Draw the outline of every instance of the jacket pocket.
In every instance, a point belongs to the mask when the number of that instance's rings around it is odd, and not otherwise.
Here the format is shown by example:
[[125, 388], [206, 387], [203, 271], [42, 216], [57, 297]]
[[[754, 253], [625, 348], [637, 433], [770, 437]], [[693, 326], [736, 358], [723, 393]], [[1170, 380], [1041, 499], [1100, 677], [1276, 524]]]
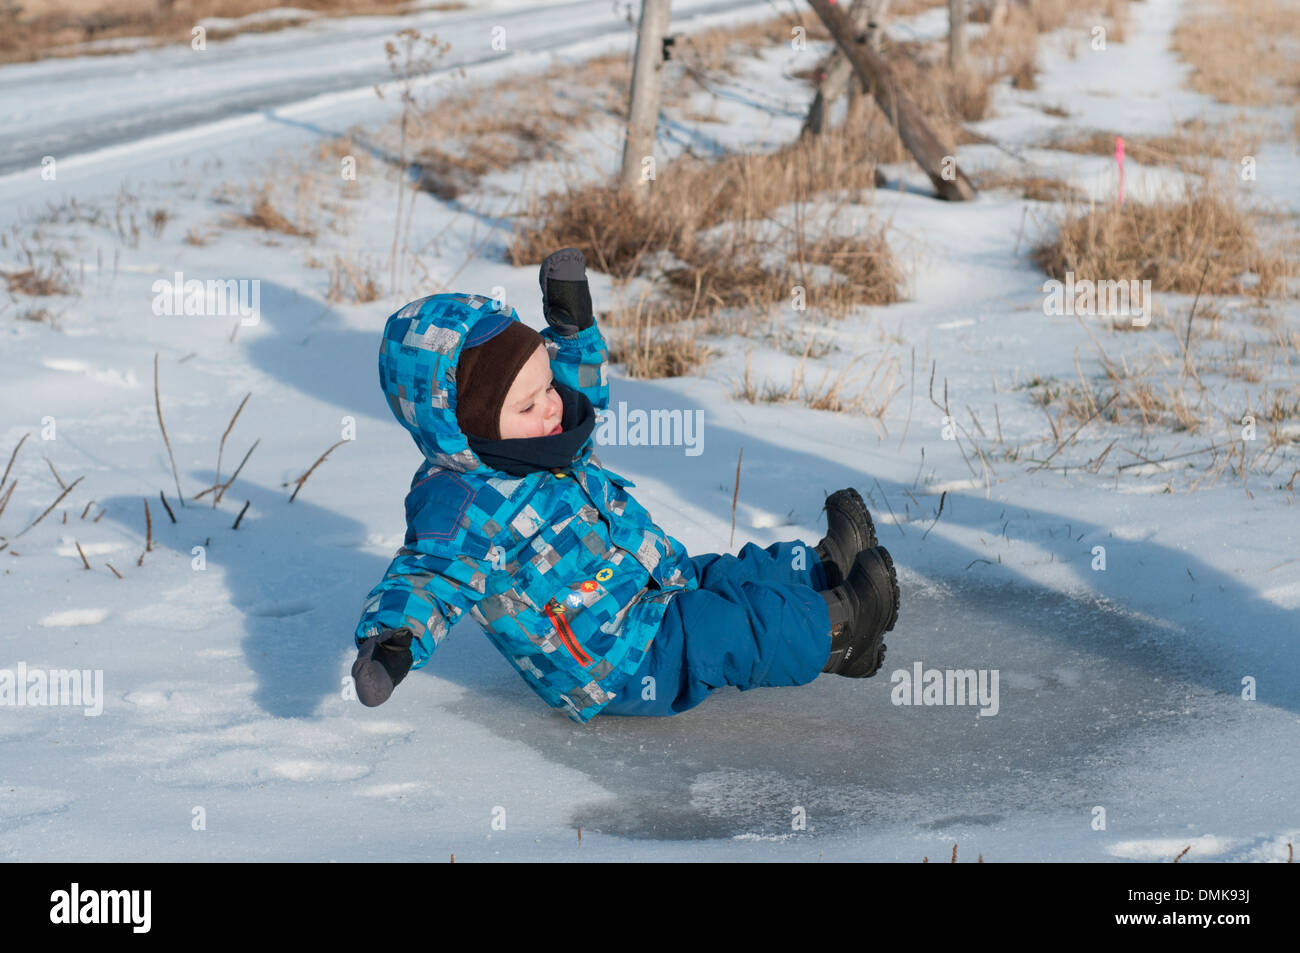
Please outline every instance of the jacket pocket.
[[563, 645], [581, 666], [586, 667], [592, 664], [592, 659], [581, 647], [571, 629], [557, 600], [553, 598], [545, 606], [546, 615], [555, 629]]

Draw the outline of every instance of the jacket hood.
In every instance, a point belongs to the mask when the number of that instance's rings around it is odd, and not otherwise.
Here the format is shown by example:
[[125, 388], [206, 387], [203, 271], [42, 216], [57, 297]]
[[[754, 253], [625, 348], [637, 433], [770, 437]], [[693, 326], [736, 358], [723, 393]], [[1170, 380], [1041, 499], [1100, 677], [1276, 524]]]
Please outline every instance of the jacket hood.
[[[478, 294], [446, 293], [429, 296], [410, 302], [387, 319], [378, 356], [380, 383], [390, 408], [397, 420], [408, 430], [430, 466], [465, 473], [498, 475], [502, 472], [483, 462], [472, 448], [456, 417], [456, 370], [462, 348], [483, 342], [498, 332], [503, 323], [521, 320], [513, 307], [499, 308], [494, 299]], [[589, 456], [592, 446], [589, 438], [578, 455], [579, 460]], [[554, 359], [557, 345], [547, 339], [548, 354]]]

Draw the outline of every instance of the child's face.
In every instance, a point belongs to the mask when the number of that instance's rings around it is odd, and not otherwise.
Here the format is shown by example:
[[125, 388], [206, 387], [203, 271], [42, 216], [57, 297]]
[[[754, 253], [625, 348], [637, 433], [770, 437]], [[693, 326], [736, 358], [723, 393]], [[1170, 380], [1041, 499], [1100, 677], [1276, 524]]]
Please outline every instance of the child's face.
[[539, 345], [530, 359], [524, 364], [513, 383], [502, 406], [499, 427], [502, 439], [529, 438], [560, 433], [563, 410], [561, 397], [553, 385], [553, 376], [547, 351], [544, 345]]

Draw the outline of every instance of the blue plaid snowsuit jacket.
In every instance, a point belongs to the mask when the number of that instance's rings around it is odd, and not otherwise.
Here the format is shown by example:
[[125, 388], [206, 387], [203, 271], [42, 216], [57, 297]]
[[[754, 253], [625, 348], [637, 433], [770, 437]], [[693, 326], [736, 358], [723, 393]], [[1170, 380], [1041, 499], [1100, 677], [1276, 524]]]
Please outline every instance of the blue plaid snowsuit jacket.
[[[415, 473], [406, 500], [407, 536], [381, 581], [369, 592], [354, 637], [357, 644], [387, 628], [410, 627], [413, 670], [424, 666], [450, 629], [466, 610], [534, 691], [577, 723], [586, 723], [610, 702], [641, 663], [656, 634], [672, 595], [699, 587], [698, 578], [684, 546], [661, 529], [626, 489], [635, 484], [599, 464], [590, 435], [566, 471], [542, 470], [518, 478], [485, 465], [471, 449], [456, 419], [456, 370], [462, 345], [479, 319], [500, 316], [492, 299], [473, 294], [440, 294], [413, 301], [388, 318], [379, 353], [380, 382], [395, 417], [412, 435], [425, 459]], [[583, 391], [598, 412], [608, 408], [607, 347], [596, 324], [568, 339], [549, 328], [542, 330], [556, 382]]]

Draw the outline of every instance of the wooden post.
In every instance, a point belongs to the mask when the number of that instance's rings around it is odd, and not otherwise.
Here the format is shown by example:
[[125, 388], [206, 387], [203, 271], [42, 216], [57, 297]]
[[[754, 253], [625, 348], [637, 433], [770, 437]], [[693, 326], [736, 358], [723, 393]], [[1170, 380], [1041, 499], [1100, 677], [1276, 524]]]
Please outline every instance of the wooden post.
[[883, 113], [895, 127], [904, 145], [929, 177], [939, 194], [946, 199], [956, 201], [973, 199], [976, 193], [974, 186], [956, 164], [954, 150], [938, 137], [914, 102], [897, 83], [887, 61], [868, 44], [855, 43], [851, 20], [846, 13], [828, 0], [808, 0], [850, 61], [859, 80], [870, 88]]
[[663, 60], [663, 41], [670, 20], [671, 0], [642, 0], [642, 5], [630, 91], [627, 132], [622, 160], [620, 186], [640, 198], [649, 192], [649, 178], [643, 174], [643, 162], [648, 156], [653, 160], [655, 135], [660, 101], [660, 76]]
[[[837, 46], [827, 60], [824, 75], [819, 84], [800, 133], [800, 137], [810, 134], [819, 135], [823, 130], [826, 113], [846, 90], [850, 91], [850, 112], [854, 106], [854, 96], [861, 88], [859, 84], [849, 82], [853, 76], [853, 67]], [[858, 36], [864, 32], [875, 50], [880, 51], [884, 17], [890, 0], [854, 0], [849, 15]]]
[[967, 64], [966, 23], [968, 16], [966, 0], [948, 0], [950, 27], [948, 49], [948, 65], [955, 73], [964, 70]]

